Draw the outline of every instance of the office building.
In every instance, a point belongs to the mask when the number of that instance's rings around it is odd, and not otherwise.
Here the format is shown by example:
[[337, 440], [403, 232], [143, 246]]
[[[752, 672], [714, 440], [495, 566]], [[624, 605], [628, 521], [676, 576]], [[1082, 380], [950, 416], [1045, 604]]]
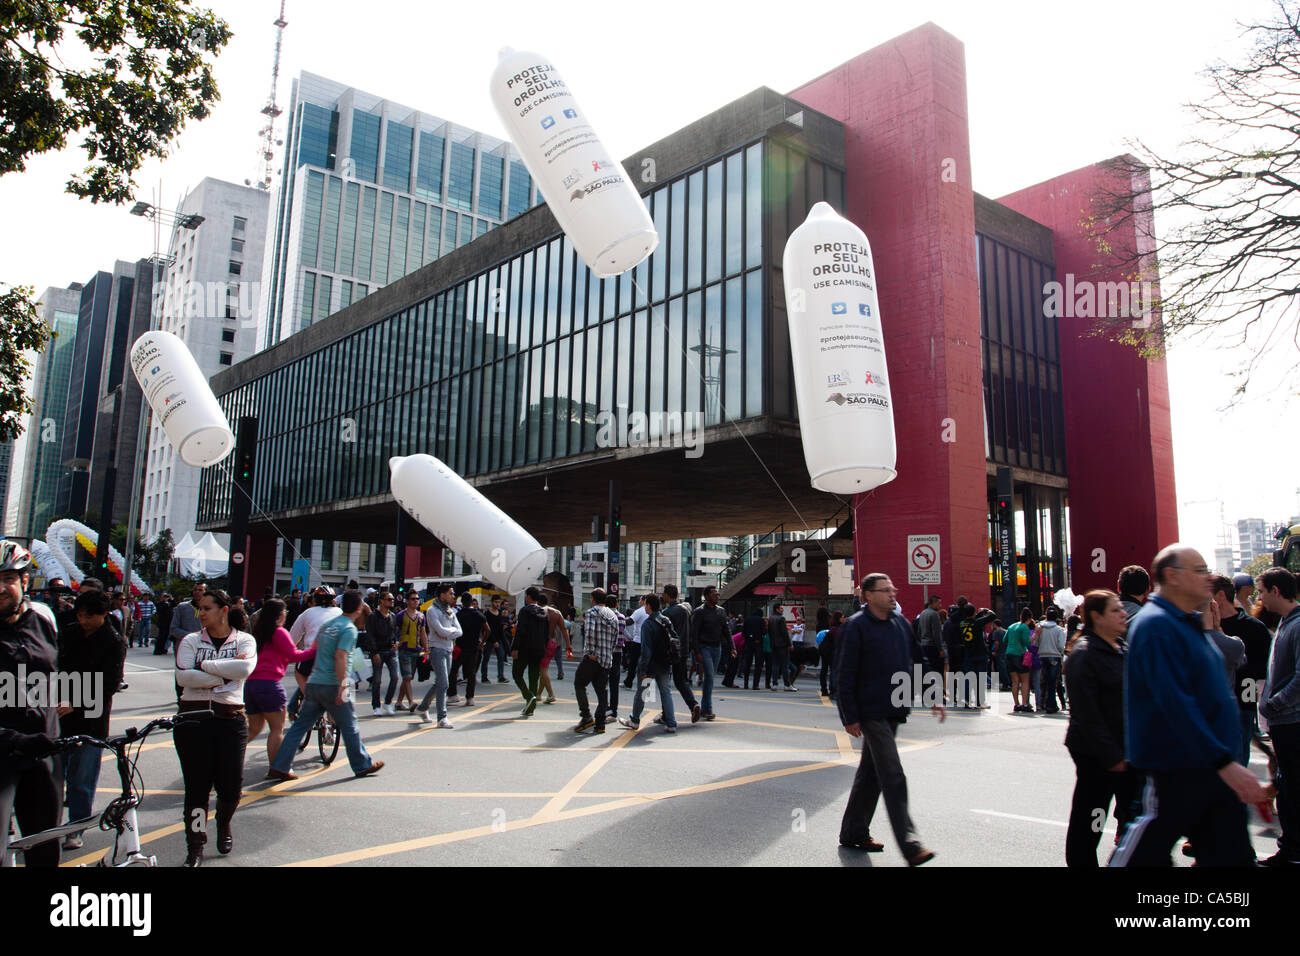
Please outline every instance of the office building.
[[506, 142], [306, 71], [293, 81], [281, 185], [275, 197], [273, 221], [267, 244], [260, 318], [264, 347], [269, 347], [479, 236], [535, 204], [535, 189], [514, 148]]
[[55, 514], [58, 485], [65, 471], [61, 455], [61, 435], [66, 411], [82, 286], [74, 282], [66, 288], [48, 287], [40, 296], [38, 308], [42, 321], [53, 333], [44, 350], [35, 359], [30, 393], [35, 407], [25, 423], [24, 435], [15, 443], [15, 457], [5, 516], [5, 534], [27, 539], [42, 537]]
[[[73, 342], [67, 396], [60, 437], [61, 463], [65, 470], [59, 478], [55, 504], [55, 513], [82, 520], [90, 510], [100, 516], [99, 528], [127, 522], [130, 508], [130, 490], [143, 396], [129, 367], [128, 356], [132, 343], [150, 327], [155, 263], [147, 258], [131, 263], [118, 260], [112, 273], [98, 272], [81, 290], [77, 328]], [[116, 464], [116, 479], [108, 482], [110, 461]], [[112, 511], [105, 515], [104, 504], [111, 497]]]

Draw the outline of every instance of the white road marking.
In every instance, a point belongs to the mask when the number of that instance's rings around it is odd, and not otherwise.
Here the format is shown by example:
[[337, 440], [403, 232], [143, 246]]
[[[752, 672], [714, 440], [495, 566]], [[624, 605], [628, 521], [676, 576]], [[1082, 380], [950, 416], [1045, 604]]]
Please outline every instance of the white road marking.
[[[1064, 822], [997, 811], [978, 809], [971, 809], [971, 812], [986, 815], [1064, 828], [1068, 828], [1068, 822]], [[1114, 832], [1116, 827], [1112, 824], [1101, 832]]]

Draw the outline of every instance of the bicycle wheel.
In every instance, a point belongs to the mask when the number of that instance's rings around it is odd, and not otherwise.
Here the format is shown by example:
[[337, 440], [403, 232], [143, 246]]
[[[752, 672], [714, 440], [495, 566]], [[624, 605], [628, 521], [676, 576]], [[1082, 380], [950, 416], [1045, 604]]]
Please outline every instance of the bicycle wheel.
[[328, 766], [338, 754], [340, 734], [332, 716], [328, 714], [323, 715], [317, 726], [317, 736], [319, 753], [324, 764]]

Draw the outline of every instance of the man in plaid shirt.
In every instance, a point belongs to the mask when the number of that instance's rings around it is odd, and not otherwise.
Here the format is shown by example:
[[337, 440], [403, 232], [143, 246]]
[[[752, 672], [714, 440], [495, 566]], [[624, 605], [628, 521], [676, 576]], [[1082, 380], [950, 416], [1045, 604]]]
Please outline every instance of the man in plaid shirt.
[[[602, 588], [595, 588], [592, 593], [592, 606], [584, 618], [584, 655], [574, 679], [574, 689], [580, 712], [580, 720], [573, 730], [579, 734], [590, 730], [594, 734], [604, 734], [608, 700], [607, 693], [608, 674], [613, 662], [615, 645], [620, 632], [620, 625], [617, 614], [605, 605], [606, 593]], [[587, 686], [594, 683], [597, 699], [596, 717], [592, 717], [588, 703]]]

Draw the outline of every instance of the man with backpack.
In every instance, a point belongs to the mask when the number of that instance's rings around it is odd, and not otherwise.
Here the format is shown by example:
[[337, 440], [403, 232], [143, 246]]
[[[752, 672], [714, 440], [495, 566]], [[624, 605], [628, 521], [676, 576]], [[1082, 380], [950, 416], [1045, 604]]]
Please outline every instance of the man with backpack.
[[[550, 624], [545, 609], [538, 602], [541, 592], [534, 586], [525, 590], [525, 606], [520, 609], [511, 654], [513, 660], [512, 675], [526, 703], [519, 716], [526, 718], [532, 716], [537, 704], [542, 660], [545, 655], [550, 632]], [[526, 669], [528, 677], [528, 684], [522, 680]]]
[[674, 684], [692, 718], [692, 723], [698, 722], [702, 715], [702, 710], [694, 695], [687, 676], [687, 665], [693, 650], [689, 644], [690, 624], [692, 609], [687, 602], [678, 600], [678, 590], [674, 584], [666, 584], [663, 589], [661, 604], [663, 616], [670, 621], [682, 645], [680, 654], [671, 664]]
[[676, 734], [676, 723], [672, 701], [670, 681], [674, 660], [683, 658], [682, 644], [671, 621], [660, 613], [660, 600], [658, 595], [650, 594], [645, 597], [645, 607], [648, 615], [641, 626], [641, 652], [637, 666], [637, 686], [630, 718], [618, 718], [619, 725], [635, 730], [639, 728], [640, 717], [644, 707], [644, 694], [651, 678], [655, 683], [662, 702], [665, 733]]

